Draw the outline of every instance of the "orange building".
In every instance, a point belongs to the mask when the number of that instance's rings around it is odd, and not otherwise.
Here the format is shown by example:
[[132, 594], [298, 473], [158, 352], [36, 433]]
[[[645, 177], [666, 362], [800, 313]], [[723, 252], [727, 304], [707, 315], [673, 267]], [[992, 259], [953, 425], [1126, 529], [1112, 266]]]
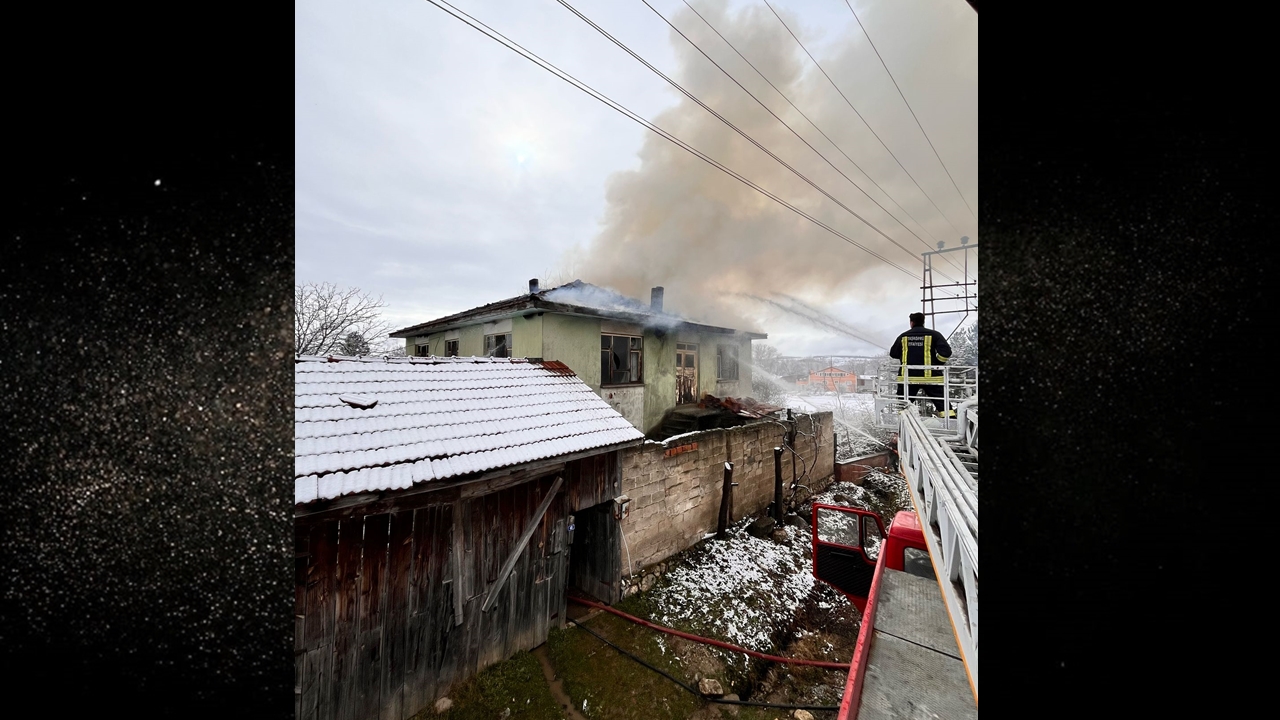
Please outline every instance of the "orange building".
[[855, 392], [858, 378], [856, 374], [834, 367], [829, 367], [822, 370], [810, 373], [809, 378], [796, 381], [798, 385], [807, 386], [820, 391], [845, 392], [851, 393]]

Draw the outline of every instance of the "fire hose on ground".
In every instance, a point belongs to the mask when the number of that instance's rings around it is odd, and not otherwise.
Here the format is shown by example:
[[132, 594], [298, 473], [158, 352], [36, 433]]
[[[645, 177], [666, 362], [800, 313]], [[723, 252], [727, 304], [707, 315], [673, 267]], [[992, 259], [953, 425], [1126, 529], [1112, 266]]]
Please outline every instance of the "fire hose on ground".
[[655, 630], [693, 641], [745, 654], [756, 658], [782, 664], [814, 666], [847, 672], [850, 668], [850, 664], [827, 661], [787, 658], [762, 653], [725, 642], [707, 638], [669, 628], [628, 614], [606, 605], [571, 596], [569, 600], [576, 603], [605, 611], [639, 625]]
[[613, 643], [579, 622], [571, 621], [573, 625], [580, 628], [628, 658], [661, 675], [692, 694], [706, 701], [719, 704], [762, 707], [789, 710], [801, 710], [839, 712], [840, 706], [823, 706], [768, 703], [755, 701], [734, 700], [707, 696], [668, 673], [652, 665], [630, 652]]

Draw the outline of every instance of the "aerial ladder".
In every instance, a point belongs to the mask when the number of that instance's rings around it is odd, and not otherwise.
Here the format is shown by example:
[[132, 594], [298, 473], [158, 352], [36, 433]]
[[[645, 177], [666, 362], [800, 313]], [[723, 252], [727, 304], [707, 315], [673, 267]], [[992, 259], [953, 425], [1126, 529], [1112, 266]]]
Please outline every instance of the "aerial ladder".
[[874, 718], [977, 718], [978, 683], [978, 424], [977, 367], [945, 367], [943, 402], [913, 394], [909, 376], [903, 386], [883, 372], [876, 392], [876, 422], [897, 431], [898, 468], [907, 482], [915, 512], [898, 512], [886, 529], [876, 513], [844, 506], [814, 504], [812, 516], [814, 576], [843, 592], [862, 613], [861, 625], [838, 716], [839, 720], [870, 720]]

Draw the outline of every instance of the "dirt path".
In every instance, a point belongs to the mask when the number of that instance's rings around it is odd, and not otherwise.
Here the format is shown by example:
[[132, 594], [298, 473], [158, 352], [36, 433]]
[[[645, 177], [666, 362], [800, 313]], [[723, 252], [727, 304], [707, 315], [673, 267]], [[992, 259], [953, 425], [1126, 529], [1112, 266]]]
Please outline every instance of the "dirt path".
[[540, 663], [543, 673], [552, 696], [560, 707], [565, 716], [570, 720], [588, 720], [573, 706], [573, 702], [563, 688], [563, 682], [557, 677], [547, 652], [545, 643], [534, 649], [532, 653]]

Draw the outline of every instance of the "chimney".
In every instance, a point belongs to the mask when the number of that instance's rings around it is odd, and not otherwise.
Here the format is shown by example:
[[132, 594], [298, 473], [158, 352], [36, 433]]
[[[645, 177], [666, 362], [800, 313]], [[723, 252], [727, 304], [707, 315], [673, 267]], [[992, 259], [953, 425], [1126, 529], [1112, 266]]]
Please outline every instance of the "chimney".
[[529, 294], [535, 294], [539, 292], [539, 282], [537, 278], [529, 279]]
[[651, 310], [654, 312], [662, 312], [664, 288], [660, 286], [656, 287], [653, 287], [651, 291]]

